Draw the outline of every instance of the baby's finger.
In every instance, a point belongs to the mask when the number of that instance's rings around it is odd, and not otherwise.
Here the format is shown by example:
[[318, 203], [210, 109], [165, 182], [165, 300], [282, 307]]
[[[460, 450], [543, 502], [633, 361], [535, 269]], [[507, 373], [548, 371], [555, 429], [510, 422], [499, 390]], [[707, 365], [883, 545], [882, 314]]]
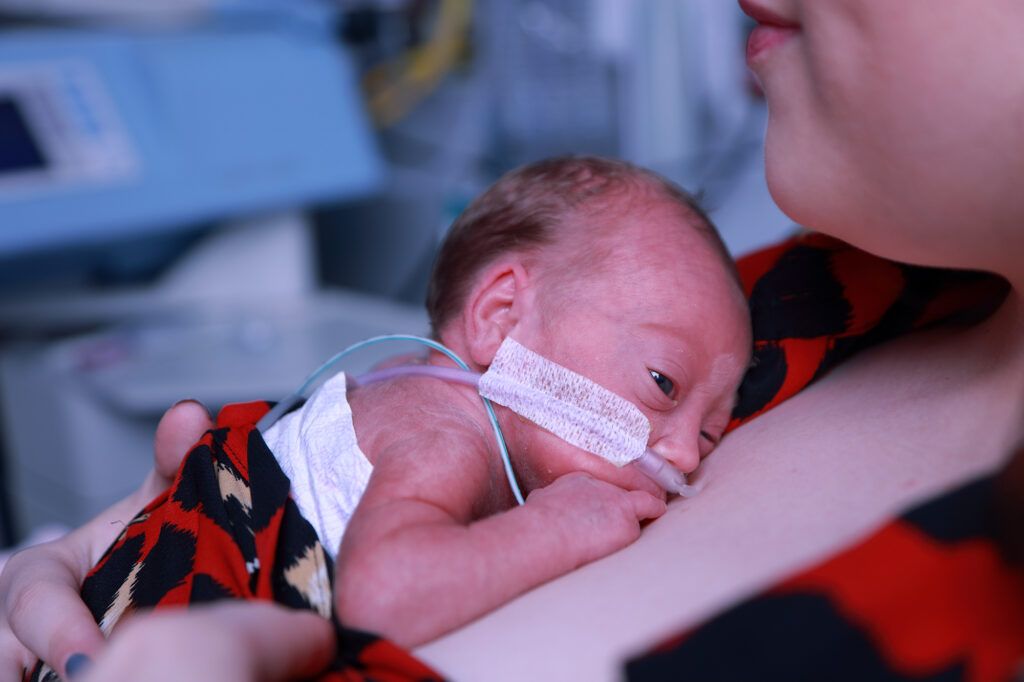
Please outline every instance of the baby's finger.
[[166, 411], [158, 424], [154, 441], [155, 471], [158, 477], [154, 494], [159, 493], [170, 484], [182, 460], [190, 449], [214, 423], [209, 413], [202, 404], [194, 400], [185, 400], [176, 404]]
[[630, 491], [628, 495], [637, 519], [640, 520], [657, 518], [664, 514], [668, 507], [665, 502], [644, 491]]

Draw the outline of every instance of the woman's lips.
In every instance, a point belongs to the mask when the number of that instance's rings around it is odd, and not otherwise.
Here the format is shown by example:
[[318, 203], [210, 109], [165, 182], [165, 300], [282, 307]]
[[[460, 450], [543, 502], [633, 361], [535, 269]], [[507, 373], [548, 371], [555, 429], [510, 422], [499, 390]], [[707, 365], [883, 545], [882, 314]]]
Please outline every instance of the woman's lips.
[[742, 11], [760, 24], [751, 33], [748, 39], [747, 50], [747, 63], [752, 66], [762, 59], [768, 51], [792, 37], [798, 32], [800, 27], [798, 23], [780, 15], [773, 10], [758, 4], [756, 0], [738, 0]]
[[746, 54], [747, 63], [752, 66], [758, 63], [770, 50], [786, 41], [798, 33], [798, 29], [794, 27], [786, 27], [762, 24], [755, 28], [749, 35]]

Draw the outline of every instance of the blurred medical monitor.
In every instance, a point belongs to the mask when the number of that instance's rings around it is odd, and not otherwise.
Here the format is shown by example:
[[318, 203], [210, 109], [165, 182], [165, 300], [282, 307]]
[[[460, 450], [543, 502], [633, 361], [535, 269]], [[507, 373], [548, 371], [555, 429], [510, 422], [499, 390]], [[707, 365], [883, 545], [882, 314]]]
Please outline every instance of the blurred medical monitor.
[[75, 28], [27, 28], [0, 30], [0, 259], [190, 227], [200, 222], [290, 208], [363, 194], [377, 186], [383, 173], [351, 67], [328, 26], [283, 20], [239, 25], [205, 25], [163, 30]]

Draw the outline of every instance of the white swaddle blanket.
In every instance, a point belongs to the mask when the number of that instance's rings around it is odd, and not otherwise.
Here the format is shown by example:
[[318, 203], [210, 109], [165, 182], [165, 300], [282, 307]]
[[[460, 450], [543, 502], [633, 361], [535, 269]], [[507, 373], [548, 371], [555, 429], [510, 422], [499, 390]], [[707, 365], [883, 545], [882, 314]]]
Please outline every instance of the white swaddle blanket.
[[300, 511], [316, 530], [322, 544], [332, 557], [336, 556], [346, 527], [368, 483], [372, 470], [372, 465], [358, 446], [350, 408], [346, 394], [346, 376], [340, 372], [328, 381], [310, 397], [302, 407], [283, 416], [263, 434], [264, 439], [291, 483], [291, 493]]

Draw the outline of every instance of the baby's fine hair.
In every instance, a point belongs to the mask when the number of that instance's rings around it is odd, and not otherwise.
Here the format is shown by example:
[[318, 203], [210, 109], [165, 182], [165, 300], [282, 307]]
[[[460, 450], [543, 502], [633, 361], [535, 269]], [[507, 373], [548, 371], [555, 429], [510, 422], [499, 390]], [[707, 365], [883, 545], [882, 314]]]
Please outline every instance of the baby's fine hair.
[[653, 172], [623, 161], [591, 156], [563, 156], [532, 163], [509, 172], [471, 202], [450, 228], [436, 258], [427, 292], [426, 305], [433, 333], [437, 337], [446, 323], [456, 316], [463, 306], [477, 274], [500, 255], [549, 245], [555, 241], [559, 227], [567, 223], [567, 219], [593, 202], [639, 191], [650, 190], [680, 205], [692, 218], [692, 225], [709, 239], [730, 269], [734, 267], [728, 251], [705, 212], [694, 197], [673, 183]]

